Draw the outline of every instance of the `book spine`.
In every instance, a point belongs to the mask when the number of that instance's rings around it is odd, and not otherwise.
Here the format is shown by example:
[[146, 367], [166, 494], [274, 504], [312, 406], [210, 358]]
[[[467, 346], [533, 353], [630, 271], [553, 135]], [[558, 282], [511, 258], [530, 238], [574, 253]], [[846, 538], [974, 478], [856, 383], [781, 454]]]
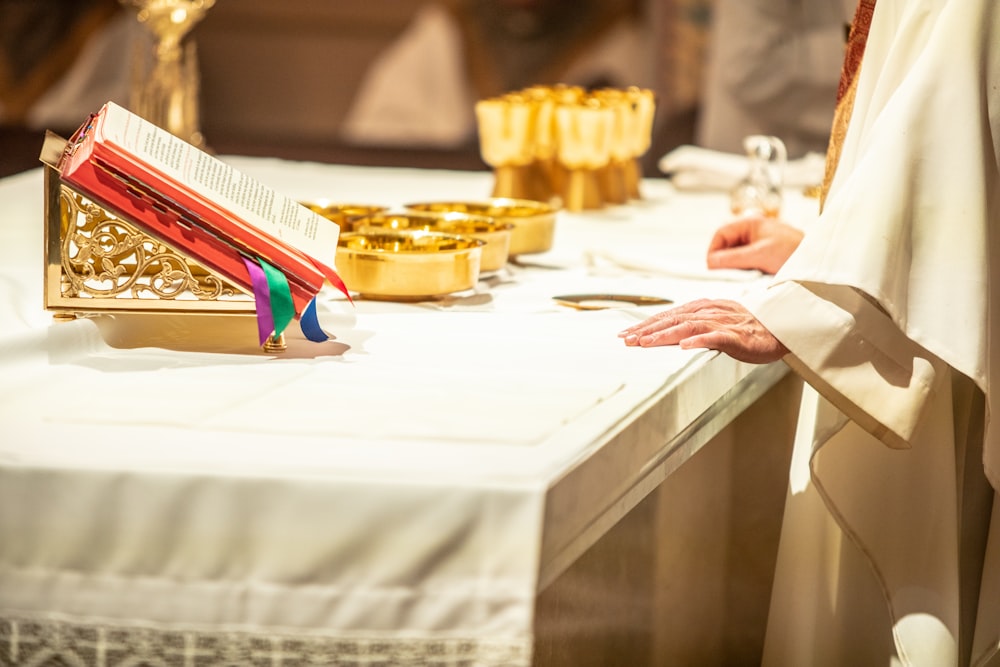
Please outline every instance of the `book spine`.
[[316, 294], [326, 280], [307, 255], [266, 234], [233, 222], [225, 211], [211, 204], [192, 197], [180, 189], [169, 179], [140, 163], [129, 163], [129, 171], [120, 167], [121, 157], [101, 143], [95, 143], [90, 160], [98, 163], [100, 167], [128, 182], [130, 186], [146, 191], [150, 198], [159, 200], [160, 205], [178, 212], [190, 211], [194, 219], [208, 231], [216, 233], [228, 243], [242, 250], [252, 257], [259, 257], [280, 269], [289, 277], [305, 284]]
[[285, 270], [294, 272], [307, 281], [323, 282], [314, 265], [319, 257], [332, 259], [335, 255], [338, 232], [337, 226], [294, 201], [274, 191], [212, 156], [196, 148], [110, 101], [98, 115], [94, 133], [96, 137], [91, 153], [111, 166], [150, 187], [153, 192], [168, 198], [185, 210], [191, 210], [229, 241]]

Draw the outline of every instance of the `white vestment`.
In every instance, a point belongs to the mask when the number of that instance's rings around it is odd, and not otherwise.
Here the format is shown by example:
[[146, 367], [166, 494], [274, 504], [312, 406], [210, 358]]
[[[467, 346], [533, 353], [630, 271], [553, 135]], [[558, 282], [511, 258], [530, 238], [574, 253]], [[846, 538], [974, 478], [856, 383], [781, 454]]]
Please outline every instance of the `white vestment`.
[[989, 421], [995, 411], [1000, 323], [1000, 3], [995, 0], [878, 0], [857, 84], [856, 97], [838, 165], [820, 219], [761, 298], [747, 306], [792, 351], [785, 359], [810, 385], [803, 398], [764, 655], [766, 665], [981, 665], [1000, 658], [1000, 437]]

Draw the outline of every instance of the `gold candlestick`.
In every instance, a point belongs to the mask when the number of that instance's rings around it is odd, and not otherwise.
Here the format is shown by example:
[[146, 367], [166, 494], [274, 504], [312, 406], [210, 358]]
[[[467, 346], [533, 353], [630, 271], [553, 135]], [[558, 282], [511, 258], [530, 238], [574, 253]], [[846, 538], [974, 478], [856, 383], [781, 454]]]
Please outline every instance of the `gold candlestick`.
[[200, 130], [199, 113], [200, 81], [195, 43], [189, 36], [192, 29], [215, 3], [215, 0], [118, 0], [124, 7], [135, 10], [137, 19], [149, 32], [153, 39], [152, 49], [135, 55], [130, 106], [135, 113], [195, 146], [204, 146], [204, 139]]

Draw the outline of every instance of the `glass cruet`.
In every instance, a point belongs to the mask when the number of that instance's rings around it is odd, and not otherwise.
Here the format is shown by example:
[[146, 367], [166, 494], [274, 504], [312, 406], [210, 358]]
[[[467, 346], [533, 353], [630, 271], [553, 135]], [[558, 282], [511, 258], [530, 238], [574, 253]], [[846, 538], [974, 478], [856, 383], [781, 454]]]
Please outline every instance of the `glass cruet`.
[[782, 205], [782, 193], [785, 164], [787, 160], [786, 146], [778, 137], [762, 135], [750, 135], [744, 138], [743, 144], [748, 162], [747, 173], [731, 191], [730, 196], [731, 209], [735, 216], [755, 212], [771, 217], [777, 217], [780, 213]]

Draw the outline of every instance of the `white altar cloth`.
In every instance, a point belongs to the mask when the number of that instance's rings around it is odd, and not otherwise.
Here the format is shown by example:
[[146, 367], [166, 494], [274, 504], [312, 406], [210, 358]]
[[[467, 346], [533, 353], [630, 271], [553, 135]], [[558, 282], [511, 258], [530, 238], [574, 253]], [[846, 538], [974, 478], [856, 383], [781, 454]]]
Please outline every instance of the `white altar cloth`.
[[[320, 295], [320, 318], [335, 340], [317, 345], [290, 334], [288, 352], [270, 356], [257, 348], [252, 318], [137, 315], [102, 316], [55, 324], [42, 307], [43, 213], [41, 169], [0, 180], [0, 650], [24, 660], [70, 653], [85, 664], [115, 665], [137, 656], [205, 665], [232, 655], [236, 661], [289, 664], [318, 657], [398, 663], [530, 665], [534, 597], [678, 462], [667, 462], [706, 416], [750, 384], [775, 382], [785, 367], [752, 367], [708, 351], [626, 348], [615, 333], [661, 307], [581, 312], [555, 303], [552, 296], [570, 293], [639, 293], [682, 301], [703, 296], [737, 297], [767, 279], [753, 272], [707, 272], [702, 258], [713, 229], [729, 214], [725, 197], [715, 194], [677, 194], [666, 181], [645, 180], [643, 201], [600, 211], [559, 215], [554, 248], [483, 278], [474, 290], [432, 302], [405, 304], [358, 300], [353, 308], [334, 289]], [[485, 198], [493, 180], [489, 173], [350, 167], [232, 157], [228, 162], [291, 197], [400, 205], [414, 200]], [[807, 224], [815, 217], [815, 201], [788, 194], [788, 215]]]

